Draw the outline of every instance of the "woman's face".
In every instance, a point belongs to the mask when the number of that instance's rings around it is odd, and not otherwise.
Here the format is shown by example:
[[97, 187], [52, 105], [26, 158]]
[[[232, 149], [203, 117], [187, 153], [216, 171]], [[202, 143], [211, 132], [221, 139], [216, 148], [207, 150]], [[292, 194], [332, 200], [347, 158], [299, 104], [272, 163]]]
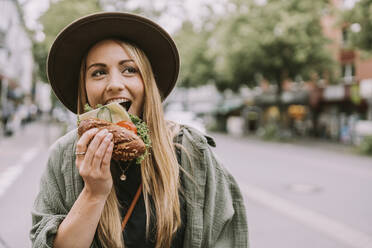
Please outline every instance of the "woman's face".
[[131, 104], [128, 112], [141, 117], [144, 98], [144, 84], [137, 65], [129, 56], [127, 53], [119, 44], [112, 40], [105, 40], [100, 42], [99, 42], [90, 49], [87, 55], [86, 64], [86, 89], [89, 105], [95, 108], [98, 103], [104, 105], [113, 102], [131, 101]]

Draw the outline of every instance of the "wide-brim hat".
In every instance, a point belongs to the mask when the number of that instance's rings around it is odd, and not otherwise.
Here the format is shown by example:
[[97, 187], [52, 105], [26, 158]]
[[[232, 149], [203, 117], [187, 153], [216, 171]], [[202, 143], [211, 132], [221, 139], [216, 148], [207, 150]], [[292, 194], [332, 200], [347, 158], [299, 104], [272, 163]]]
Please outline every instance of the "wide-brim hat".
[[49, 52], [47, 63], [47, 73], [49, 81], [55, 94], [62, 103], [72, 112], [77, 113], [78, 82], [81, 64], [83, 57], [93, 45], [99, 41], [110, 38], [114, 38], [127, 41], [135, 45], [144, 51], [151, 64], [159, 91], [163, 100], [168, 96], [174, 87], [179, 73], [179, 55], [175, 43], [168, 33], [160, 26], [147, 18], [141, 16], [128, 13], [118, 12], [99, 12], [78, 19], [67, 26], [58, 34]]

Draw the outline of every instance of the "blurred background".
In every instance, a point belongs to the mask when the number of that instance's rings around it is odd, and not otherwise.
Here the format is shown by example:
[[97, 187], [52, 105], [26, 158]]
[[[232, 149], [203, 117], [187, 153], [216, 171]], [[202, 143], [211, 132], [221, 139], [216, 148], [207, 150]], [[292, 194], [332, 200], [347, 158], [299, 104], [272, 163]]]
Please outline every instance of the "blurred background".
[[0, 248], [31, 247], [28, 235], [31, 224], [31, 208], [38, 190], [40, 177], [45, 167], [50, 145], [59, 137], [76, 126], [76, 117], [65, 109], [51, 91], [46, 75], [46, 57], [53, 40], [63, 27], [80, 16], [99, 11], [127, 11], [147, 16], [162, 25], [174, 38], [180, 51], [181, 69], [177, 87], [164, 103], [166, 118], [191, 125], [215, 138], [218, 146], [213, 150], [239, 183], [246, 203], [250, 245], [254, 248], [315, 248], [372, 248], [372, 4], [372, 0], [144, 0], [0, 0], [0, 208]]

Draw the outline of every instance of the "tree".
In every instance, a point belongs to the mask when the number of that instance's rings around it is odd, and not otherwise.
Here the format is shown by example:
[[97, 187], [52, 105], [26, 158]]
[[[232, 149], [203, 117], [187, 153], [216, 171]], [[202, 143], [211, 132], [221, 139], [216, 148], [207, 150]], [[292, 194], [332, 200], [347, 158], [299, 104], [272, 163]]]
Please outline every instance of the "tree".
[[[216, 0], [213, 2], [201, 1], [198, 7], [204, 10], [200, 11], [197, 17], [189, 13], [184, 13], [188, 11], [182, 8], [182, 4], [180, 4], [178, 13], [183, 13], [183, 23], [180, 29], [176, 31], [173, 36], [179, 49], [181, 60], [181, 70], [179, 79], [181, 87], [195, 87], [207, 84], [213, 83], [215, 84], [221, 80], [216, 77], [215, 66], [217, 56], [220, 52], [219, 47], [216, 43], [215, 35], [216, 31], [220, 29], [220, 22], [222, 18], [226, 13], [226, 9], [232, 4], [222, 0]], [[224, 11], [218, 11], [218, 9], [224, 9]]]
[[358, 48], [363, 50], [372, 52], [372, 32], [371, 34], [372, 27], [372, 0], [361, 0], [356, 3], [352, 9], [344, 12], [343, 17], [344, 22], [348, 23], [350, 28], [348, 34], [349, 34], [352, 45]]
[[162, 14], [167, 11], [167, 7], [171, 0], [167, 0], [161, 5], [155, 2], [157, 1], [147, 0], [138, 1], [134, 0], [98, 0], [103, 9], [109, 11], [120, 11], [133, 13], [143, 15], [149, 18], [155, 19], [159, 19]]
[[[294, 79], [298, 76], [304, 78], [308, 78], [315, 71], [321, 76], [324, 70], [329, 70], [330, 56], [326, 49], [327, 39], [323, 34], [320, 22], [323, 9], [328, 6], [324, 0], [305, 1], [287, 0], [268, 0], [265, 5], [256, 5], [253, 3], [247, 4], [246, 9], [228, 21], [226, 31], [221, 34], [223, 46], [231, 48], [226, 53], [226, 62], [236, 65], [235, 69], [228, 66], [224, 67], [232, 70], [231, 75], [237, 75], [237, 79], [242, 79], [241, 75], [250, 80], [255, 78], [254, 74], [260, 74], [267, 79], [278, 84], [288, 78]], [[245, 69], [240, 67], [241, 64]]]
[[37, 78], [43, 82], [48, 82], [48, 79], [46, 73], [46, 64], [48, 52], [47, 45], [46, 47], [45, 43], [39, 42], [34, 41], [32, 47], [34, 61], [36, 64], [36, 66]]
[[332, 57], [327, 50], [328, 39], [323, 35], [320, 21], [328, 6], [328, 1], [324, 0], [303, 1], [293, 0], [270, 0], [257, 2], [258, 1], [237, 1], [236, 10], [232, 15], [227, 16], [225, 20], [221, 21], [223, 25], [216, 33], [215, 38], [219, 49], [214, 49], [216, 58], [215, 71], [219, 80], [220, 88], [228, 88], [237, 89], [241, 86], [255, 84], [255, 78], [264, 78], [277, 85], [277, 103], [281, 109], [282, 81], [289, 79], [294, 80], [299, 77], [305, 80], [315, 74], [322, 76], [327, 72], [332, 72]]
[[185, 87], [195, 87], [209, 83], [215, 80], [213, 69], [214, 61], [213, 57], [208, 54], [208, 45], [207, 41], [210, 36], [210, 32], [203, 30], [196, 30], [195, 26], [190, 22], [184, 22], [181, 29], [177, 32], [174, 36], [176, 43], [179, 48], [180, 55], [181, 61], [181, 68], [179, 80], [180, 80], [180, 86]]

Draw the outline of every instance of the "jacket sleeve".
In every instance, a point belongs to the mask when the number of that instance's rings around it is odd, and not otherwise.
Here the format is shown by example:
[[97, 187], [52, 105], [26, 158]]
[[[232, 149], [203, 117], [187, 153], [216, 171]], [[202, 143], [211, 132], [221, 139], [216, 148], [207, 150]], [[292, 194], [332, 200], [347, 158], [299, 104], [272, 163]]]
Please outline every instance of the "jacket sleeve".
[[42, 248], [53, 247], [53, 242], [59, 226], [67, 214], [68, 211], [64, 203], [64, 191], [61, 191], [64, 187], [63, 175], [62, 177], [61, 173], [62, 152], [57, 143], [51, 148], [50, 156], [48, 161], [46, 170], [42, 176], [40, 185], [40, 189], [35, 201], [33, 209], [31, 213], [32, 215], [32, 227], [30, 233], [30, 238], [32, 242], [32, 247]]
[[189, 151], [189, 155], [183, 156], [182, 165], [189, 173], [191, 180], [185, 180], [188, 194], [188, 205], [187, 218], [188, 228], [186, 228], [185, 243], [190, 247], [197, 248], [201, 247], [226, 248], [248, 248], [248, 231], [245, 206], [243, 198], [237, 183], [230, 173], [226, 170], [210, 146], [215, 146], [213, 139], [191, 128], [185, 128], [184, 133], [183, 146]]
[[241, 248], [248, 248], [248, 232], [246, 214], [243, 198], [237, 183], [230, 173], [228, 172], [218, 160], [212, 150], [209, 147], [204, 150], [204, 162], [207, 163], [207, 183], [204, 192], [205, 192], [204, 209], [204, 231], [206, 234], [208, 245], [204, 247], [224, 248], [228, 247]]

